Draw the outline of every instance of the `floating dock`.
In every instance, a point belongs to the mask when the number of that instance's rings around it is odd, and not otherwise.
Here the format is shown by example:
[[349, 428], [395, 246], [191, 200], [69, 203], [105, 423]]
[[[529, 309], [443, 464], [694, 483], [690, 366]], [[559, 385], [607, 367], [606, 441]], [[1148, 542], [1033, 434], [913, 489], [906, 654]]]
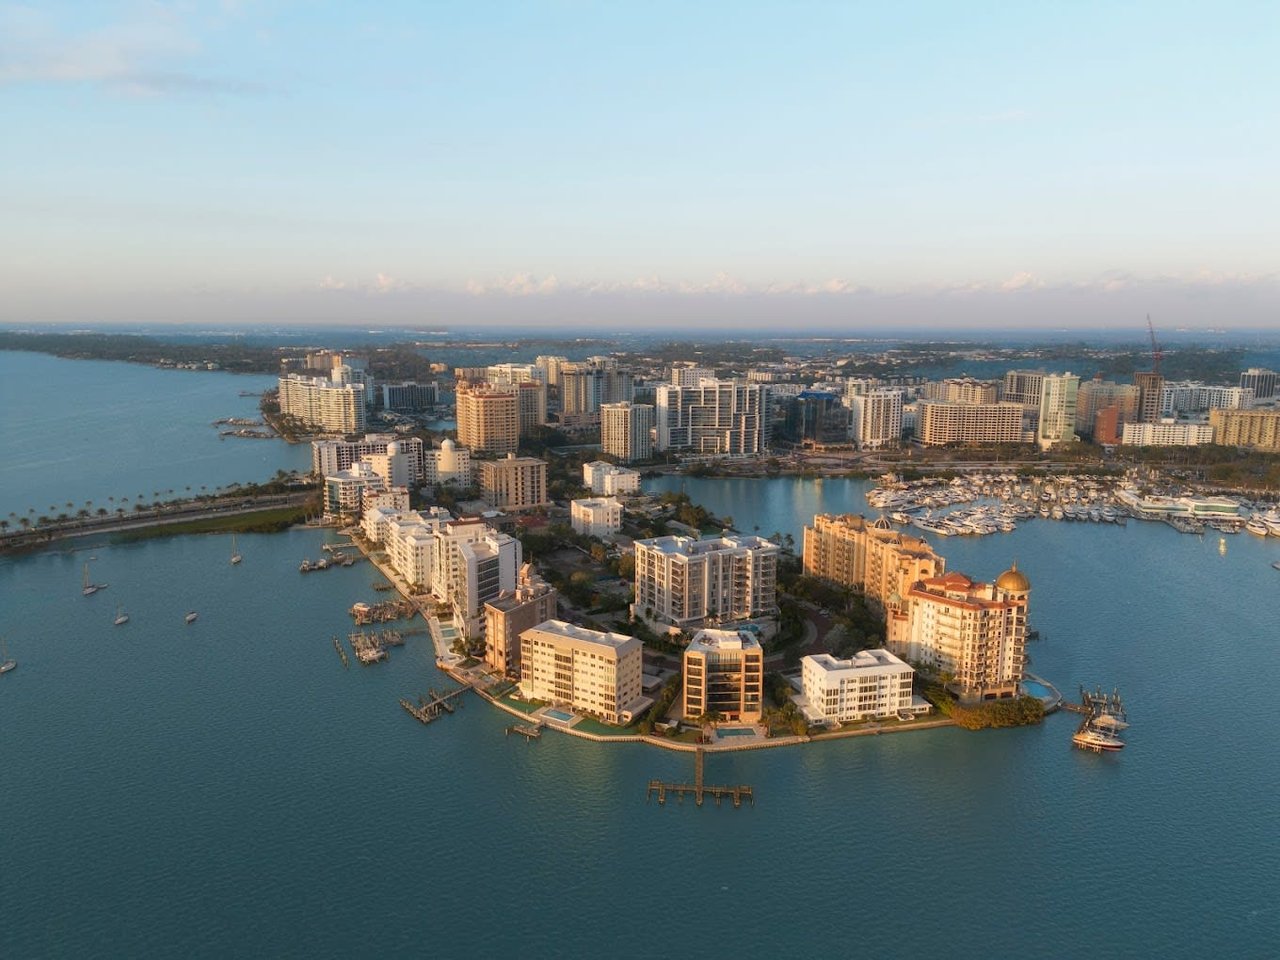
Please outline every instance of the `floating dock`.
[[513, 733], [524, 736], [527, 743], [541, 738], [542, 734], [542, 729], [541, 725], [528, 725], [517, 724], [507, 727], [505, 732], [508, 737]]
[[704, 751], [700, 748], [695, 751], [695, 780], [694, 784], [666, 782], [658, 780], [649, 780], [645, 799], [650, 800], [656, 796], [659, 805], [665, 805], [668, 795], [673, 795], [682, 803], [686, 795], [692, 796], [696, 805], [701, 807], [706, 796], [711, 796], [718, 805], [726, 798], [731, 799], [733, 806], [738, 809], [744, 800], [754, 806], [754, 790], [750, 785], [719, 786], [705, 785], [704, 780]]

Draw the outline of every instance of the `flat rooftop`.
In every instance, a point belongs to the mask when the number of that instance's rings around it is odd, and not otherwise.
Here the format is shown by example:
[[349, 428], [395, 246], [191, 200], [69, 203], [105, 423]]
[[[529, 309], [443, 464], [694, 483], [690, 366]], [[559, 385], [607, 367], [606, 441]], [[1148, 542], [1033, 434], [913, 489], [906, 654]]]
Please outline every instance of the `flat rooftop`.
[[688, 645], [687, 650], [691, 652], [705, 652], [759, 650], [761, 646], [758, 640], [751, 634], [733, 630], [703, 629], [697, 633]]
[[845, 661], [826, 653], [806, 656], [804, 659], [829, 672], [833, 671], [855, 669], [867, 669], [891, 666], [908, 666], [905, 662], [885, 649], [861, 650]]
[[634, 637], [617, 633], [596, 631], [560, 620], [548, 620], [535, 626], [525, 633], [536, 631], [582, 642], [599, 644], [619, 648], [629, 644], [640, 646], [640, 641]]

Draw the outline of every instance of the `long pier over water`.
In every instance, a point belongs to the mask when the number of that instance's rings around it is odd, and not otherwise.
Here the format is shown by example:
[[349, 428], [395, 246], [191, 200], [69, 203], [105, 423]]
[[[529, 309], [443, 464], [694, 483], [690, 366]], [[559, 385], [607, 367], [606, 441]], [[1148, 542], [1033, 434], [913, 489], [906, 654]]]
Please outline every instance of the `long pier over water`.
[[711, 796], [719, 806], [723, 799], [731, 799], [735, 808], [739, 808], [744, 800], [754, 806], [754, 789], [748, 785], [735, 785], [731, 786], [709, 785], [704, 784], [704, 768], [705, 752], [700, 747], [695, 753], [695, 779], [694, 784], [649, 780], [645, 799], [650, 800], [656, 797], [660, 805], [665, 805], [668, 795], [672, 795], [682, 802], [687, 794], [692, 796], [697, 806], [702, 806], [706, 796]]

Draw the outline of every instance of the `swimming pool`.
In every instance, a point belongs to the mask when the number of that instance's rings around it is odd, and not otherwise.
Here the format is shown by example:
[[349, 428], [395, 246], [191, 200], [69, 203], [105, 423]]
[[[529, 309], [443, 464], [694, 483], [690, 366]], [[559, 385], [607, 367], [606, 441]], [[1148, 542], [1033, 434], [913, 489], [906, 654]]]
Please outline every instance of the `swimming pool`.
[[730, 729], [722, 729], [717, 731], [718, 737], [722, 738], [744, 736], [755, 736], [757, 732], [753, 729], [747, 728], [734, 728]]
[[1039, 699], [1046, 700], [1053, 698], [1053, 692], [1047, 687], [1042, 684], [1032, 680], [1025, 679], [1020, 682], [1024, 693]]
[[546, 709], [543, 715], [557, 721], [564, 723], [568, 723], [574, 719], [573, 715], [560, 710]]

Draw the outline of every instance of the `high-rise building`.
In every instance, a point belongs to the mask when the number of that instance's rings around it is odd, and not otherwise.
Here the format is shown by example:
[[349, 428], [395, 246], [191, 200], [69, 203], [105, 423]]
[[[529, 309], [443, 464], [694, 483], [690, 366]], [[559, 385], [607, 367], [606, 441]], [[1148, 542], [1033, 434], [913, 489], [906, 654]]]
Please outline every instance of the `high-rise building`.
[[630, 462], [649, 459], [652, 455], [653, 446], [651, 432], [654, 425], [655, 410], [652, 405], [620, 402], [601, 404], [601, 447], [603, 453], [616, 457], [623, 462]]
[[806, 715], [811, 721], [845, 723], [871, 718], [891, 718], [903, 713], [927, 713], [930, 708], [927, 702], [915, 703], [913, 699], [913, 668], [885, 649], [871, 649], [858, 652], [849, 659], [839, 659], [826, 653], [803, 657], [801, 663], [802, 692], [807, 703]]
[[754, 456], [768, 452], [770, 440], [770, 422], [768, 414], [768, 386], [735, 380], [704, 380], [696, 386], [662, 385], [656, 389], [656, 449], [662, 452], [675, 451], [707, 456]]
[[470, 451], [464, 447], [460, 447], [451, 439], [447, 438], [442, 441], [439, 450], [428, 450], [424, 455], [424, 468], [423, 481], [431, 486], [450, 485], [461, 487], [469, 487], [473, 481], [473, 471]]
[[1042, 393], [1038, 416], [1037, 441], [1041, 449], [1048, 449], [1074, 441], [1079, 378], [1068, 373], [1047, 375], [1042, 380]]
[[974, 581], [956, 571], [915, 583], [888, 621], [889, 649], [904, 660], [924, 665], [931, 673], [952, 677], [949, 686], [962, 700], [975, 701], [1018, 697], [1026, 661], [1025, 650], [1030, 582], [1014, 565], [989, 585]]
[[1138, 421], [1145, 423], [1157, 423], [1161, 418], [1161, 406], [1163, 379], [1158, 373], [1148, 372], [1137, 372], [1133, 374], [1135, 385], [1139, 388], [1138, 411]]
[[489, 506], [506, 511], [526, 510], [549, 505], [546, 481], [546, 461], [530, 457], [518, 457], [513, 453], [509, 453], [506, 458], [495, 461], [480, 461], [479, 466], [479, 481], [483, 498]]
[[716, 715], [723, 721], [752, 723], [761, 720], [763, 707], [763, 650], [758, 640], [750, 633], [731, 630], [704, 629], [697, 632], [683, 653], [683, 717], [694, 720], [707, 715]]
[[850, 407], [852, 416], [851, 429], [852, 438], [857, 448], [870, 450], [899, 445], [903, 434], [903, 395], [899, 389], [874, 389], [862, 394], [846, 394], [846, 403]]
[[1275, 371], [1254, 367], [1242, 372], [1240, 376], [1239, 387], [1253, 390], [1255, 399], [1260, 400], [1270, 399], [1276, 395], [1278, 375]]
[[415, 437], [386, 433], [382, 434], [366, 434], [361, 440], [312, 440], [312, 473], [319, 477], [330, 475], [349, 468], [365, 456], [376, 454], [385, 454], [390, 444], [396, 444], [400, 452], [409, 459], [412, 479], [416, 482], [424, 479], [424, 459], [422, 439]]
[[1280, 451], [1280, 410], [1232, 410], [1219, 409], [1209, 411], [1209, 421], [1213, 430], [1213, 442], [1219, 445], [1245, 447], [1268, 451]]
[[548, 620], [521, 633], [520, 689], [523, 696], [565, 706], [613, 724], [627, 723], [653, 702], [642, 695], [642, 645], [640, 639], [620, 634], [596, 631], [557, 620]]
[[843, 445], [849, 443], [850, 425], [850, 411], [836, 393], [819, 390], [804, 390], [794, 397], [780, 402], [782, 421], [780, 433], [775, 430], [775, 437], [795, 446], [826, 446]]
[[992, 404], [963, 404], [922, 401], [918, 405], [916, 436], [917, 442], [926, 446], [953, 444], [1000, 443], [1018, 443], [1024, 440], [1023, 407], [1019, 403], [1003, 402]]
[[1130, 384], [1120, 384], [1113, 381], [1104, 381], [1099, 374], [1092, 380], [1081, 382], [1077, 391], [1076, 410], [1076, 434], [1091, 438], [1100, 443], [1114, 443], [1119, 441], [1095, 436], [1096, 420], [1100, 412], [1111, 407], [1117, 408], [1114, 415], [1109, 416], [1108, 422], [1113, 418], [1118, 425], [1117, 430], [1125, 423], [1135, 421], [1137, 416], [1139, 393], [1137, 386]]
[[669, 368], [669, 381], [671, 385], [683, 387], [691, 387], [698, 386], [703, 379], [715, 380], [716, 376], [714, 369], [699, 366], [692, 364], [677, 364]]
[[966, 377], [930, 382], [925, 385], [922, 395], [924, 399], [955, 403], [984, 404], [996, 403], [999, 399], [997, 383]]
[[539, 624], [556, 618], [558, 592], [538, 576], [530, 563], [522, 564], [515, 590], [501, 593], [484, 604], [485, 620], [486, 664], [508, 676], [520, 676], [520, 635]]
[[493, 387], [486, 384], [462, 380], [457, 386], [456, 403], [458, 442], [475, 453], [487, 452], [500, 454], [513, 453], [518, 449], [520, 424], [518, 395], [514, 389]]
[[535, 366], [544, 372], [542, 378], [551, 387], [556, 388], [560, 387], [560, 373], [562, 365], [569, 362], [567, 357], [546, 355], [542, 355], [535, 358]]
[[1038, 412], [1043, 392], [1043, 380], [1046, 375], [1045, 371], [1011, 370], [1006, 373], [999, 399], [1009, 403], [1016, 403], [1028, 408], [1035, 408]]
[[946, 561], [922, 539], [898, 532], [884, 517], [870, 523], [861, 515], [819, 515], [803, 530], [803, 568], [805, 573], [851, 589], [866, 596], [872, 606], [882, 610], [907, 592], [915, 582], [942, 575]]
[[491, 529], [481, 520], [449, 520], [434, 530], [431, 591], [439, 601], [451, 605], [454, 625], [468, 637], [478, 636], [484, 630], [483, 603], [515, 589], [522, 560], [522, 548], [519, 540]]
[[547, 385], [540, 381], [532, 380], [519, 382], [513, 388], [517, 391], [518, 403], [519, 431], [521, 436], [529, 435], [535, 428], [545, 425], [548, 419], [547, 410], [548, 405], [547, 394]]
[[362, 432], [366, 427], [365, 386], [356, 383], [342, 384], [324, 378], [289, 374], [278, 379], [280, 409], [282, 414], [296, 419], [308, 427], [329, 433], [350, 434]]
[[1200, 413], [1212, 409], [1251, 409], [1254, 404], [1255, 396], [1252, 388], [1233, 386], [1211, 385], [1198, 381], [1165, 381], [1161, 388], [1161, 417], [1172, 417], [1187, 413]]
[[705, 626], [710, 618], [723, 623], [776, 614], [777, 566], [778, 546], [757, 536], [731, 535], [701, 540], [677, 535], [635, 541], [635, 600], [632, 612], [648, 619], [675, 625], [682, 629]]
[[438, 385], [433, 382], [427, 383], [404, 382], [396, 384], [386, 383], [381, 385], [383, 407], [388, 411], [413, 413], [427, 410], [437, 405], [439, 401]]

